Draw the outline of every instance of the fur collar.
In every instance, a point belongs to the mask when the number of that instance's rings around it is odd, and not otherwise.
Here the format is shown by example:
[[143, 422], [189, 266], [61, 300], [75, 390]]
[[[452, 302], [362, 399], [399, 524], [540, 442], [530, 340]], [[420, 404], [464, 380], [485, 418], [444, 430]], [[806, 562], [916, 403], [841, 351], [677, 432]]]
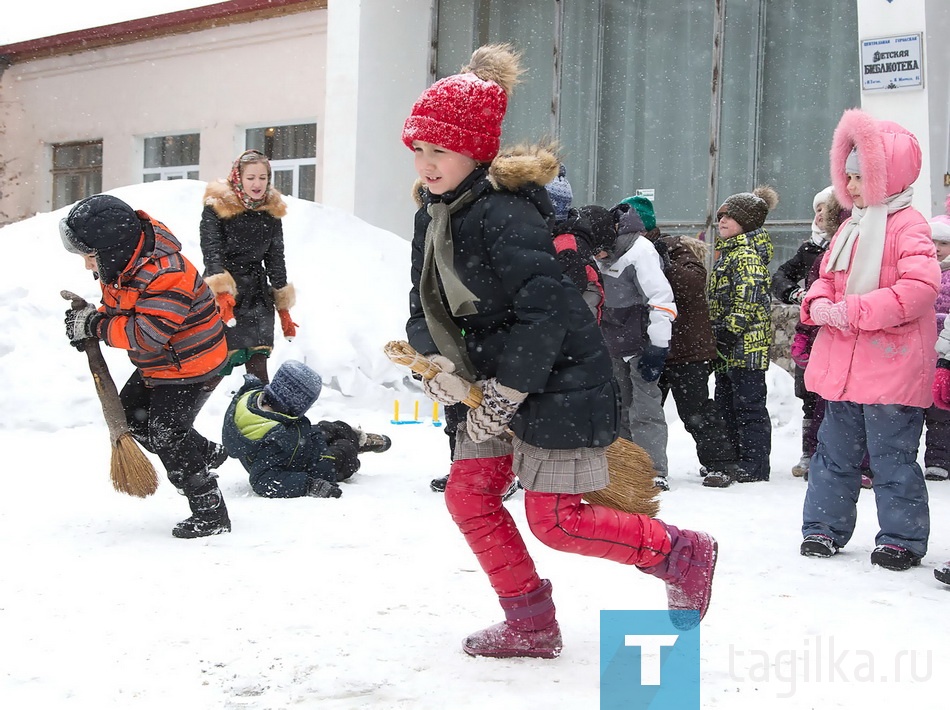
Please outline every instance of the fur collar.
[[[203, 204], [212, 207], [218, 218], [229, 219], [248, 211], [224, 178], [208, 183], [204, 196]], [[286, 215], [287, 208], [281, 194], [275, 188], [270, 188], [270, 196], [267, 202], [255, 211], [263, 211], [268, 213], [276, 219], [280, 219]]]
[[[509, 149], [503, 149], [491, 162], [488, 169], [488, 180], [495, 190], [515, 192], [529, 186], [543, 186], [558, 176], [560, 161], [553, 147], [545, 145], [526, 145], [522, 144]], [[425, 204], [427, 191], [421, 180], [416, 179], [412, 189], [412, 196], [418, 208]]]

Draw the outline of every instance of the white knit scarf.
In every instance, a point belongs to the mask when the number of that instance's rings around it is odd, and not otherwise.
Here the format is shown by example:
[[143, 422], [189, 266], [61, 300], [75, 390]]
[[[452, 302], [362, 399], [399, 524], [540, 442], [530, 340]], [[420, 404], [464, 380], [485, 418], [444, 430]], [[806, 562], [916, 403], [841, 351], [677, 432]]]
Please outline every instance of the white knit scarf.
[[846, 294], [865, 294], [879, 287], [881, 265], [883, 257], [887, 216], [909, 206], [913, 195], [913, 188], [909, 187], [902, 192], [887, 197], [882, 205], [875, 205], [862, 208], [854, 207], [850, 218], [829, 251], [828, 271], [847, 271], [851, 262], [852, 251], [854, 255], [854, 264], [848, 276]]

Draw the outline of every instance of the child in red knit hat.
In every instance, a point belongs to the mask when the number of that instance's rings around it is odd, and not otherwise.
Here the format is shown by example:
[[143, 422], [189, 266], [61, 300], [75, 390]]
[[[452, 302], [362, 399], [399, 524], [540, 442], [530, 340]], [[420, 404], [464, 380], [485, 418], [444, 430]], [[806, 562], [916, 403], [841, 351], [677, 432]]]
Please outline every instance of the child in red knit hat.
[[680, 530], [650, 517], [583, 503], [582, 494], [608, 486], [605, 448], [616, 439], [619, 392], [612, 376], [611, 362], [594, 317], [578, 290], [564, 275], [553, 246], [550, 225], [554, 210], [544, 187], [556, 176], [560, 161], [550, 149], [534, 146], [499, 153], [501, 129], [509, 95], [520, 74], [519, 56], [508, 44], [479, 47], [461, 73], [438, 81], [419, 96], [405, 125], [402, 139], [413, 151], [420, 181], [413, 192], [419, 203], [412, 246], [412, 285], [407, 333], [410, 344], [440, 365], [443, 372], [422, 384], [428, 396], [449, 406], [461, 403], [472, 381], [482, 390], [483, 402], [460, 422], [445, 498], [449, 512], [484, 569], [505, 613], [505, 621], [468, 636], [462, 647], [471, 656], [554, 658], [562, 646], [550, 582], [541, 578], [511, 515], [502, 506], [502, 496], [517, 475], [525, 489], [526, 516], [530, 529], [546, 546], [636, 566], [666, 582], [671, 619], [683, 629], [697, 625], [708, 605], [718, 546], [709, 534]]

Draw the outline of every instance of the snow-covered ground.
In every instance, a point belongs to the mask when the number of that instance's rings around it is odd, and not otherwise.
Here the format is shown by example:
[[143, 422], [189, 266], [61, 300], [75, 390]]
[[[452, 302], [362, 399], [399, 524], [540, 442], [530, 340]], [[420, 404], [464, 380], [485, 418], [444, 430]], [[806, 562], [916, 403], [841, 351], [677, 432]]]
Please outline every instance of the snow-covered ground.
[[[446, 472], [449, 451], [443, 431], [431, 423], [431, 404], [380, 351], [386, 341], [405, 337], [409, 248], [405, 240], [320, 205], [291, 199], [285, 226], [289, 273], [298, 290], [298, 337], [292, 344], [278, 338], [271, 367], [290, 357], [308, 361], [329, 383], [311, 414], [316, 418], [339, 418], [394, 438], [388, 453], [367, 456], [339, 500], [267, 500], [252, 495], [240, 464], [231, 459], [219, 471], [234, 530], [231, 534], [190, 541], [171, 538], [171, 526], [188, 514], [186, 502], [162, 476], [158, 492], [145, 501], [120, 495], [110, 488], [108, 436], [85, 360], [64, 339], [62, 288], [96, 299], [97, 287], [78, 258], [62, 250], [55, 223], [67, 210], [40, 215], [0, 230], [5, 251], [0, 282], [0, 370], [6, 415], [0, 423], [0, 447], [7, 461], [0, 478], [0, 708], [271, 710], [290, 708], [502, 708], [587, 709], [599, 706], [599, 610], [665, 608], [664, 585], [630, 567], [547, 550], [526, 531], [521, 493], [506, 504], [521, 525], [542, 575], [552, 579], [565, 646], [561, 657], [553, 661], [472, 659], [462, 653], [459, 642], [469, 632], [502, 619], [496, 599], [428, 480]], [[948, 589], [933, 579], [932, 565], [950, 558], [950, 483], [931, 483], [932, 548], [922, 567], [902, 574], [871, 568], [868, 558], [876, 529], [873, 493], [862, 491], [857, 534], [843, 553], [827, 561], [798, 556], [804, 483], [788, 474], [799, 455], [800, 411], [788, 374], [774, 368], [769, 374], [769, 405], [773, 425], [772, 482], [712, 490], [701, 487], [694, 446], [669, 405], [671, 491], [663, 495], [660, 517], [679, 526], [707, 530], [721, 542], [712, 606], [702, 626], [702, 708], [935, 708], [944, 707]], [[204, 183], [184, 180], [126, 187], [113, 193], [165, 222], [183, 242], [185, 254], [201, 266], [197, 232]], [[240, 373], [222, 383], [198, 418], [199, 430], [218, 439], [223, 415]], [[123, 353], [103, 348], [119, 386], [132, 370]], [[419, 401], [421, 424], [392, 425], [395, 399], [405, 419]]]

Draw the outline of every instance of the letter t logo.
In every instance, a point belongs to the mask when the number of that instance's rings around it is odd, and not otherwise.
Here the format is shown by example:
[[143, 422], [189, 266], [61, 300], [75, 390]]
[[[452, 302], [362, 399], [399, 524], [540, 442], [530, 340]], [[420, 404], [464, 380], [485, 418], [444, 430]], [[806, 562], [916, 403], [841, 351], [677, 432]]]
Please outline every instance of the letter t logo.
[[640, 648], [641, 660], [640, 658], [641, 685], [660, 685], [661, 679], [661, 648], [674, 646], [678, 636], [674, 635], [624, 635], [625, 646], [635, 646]]

